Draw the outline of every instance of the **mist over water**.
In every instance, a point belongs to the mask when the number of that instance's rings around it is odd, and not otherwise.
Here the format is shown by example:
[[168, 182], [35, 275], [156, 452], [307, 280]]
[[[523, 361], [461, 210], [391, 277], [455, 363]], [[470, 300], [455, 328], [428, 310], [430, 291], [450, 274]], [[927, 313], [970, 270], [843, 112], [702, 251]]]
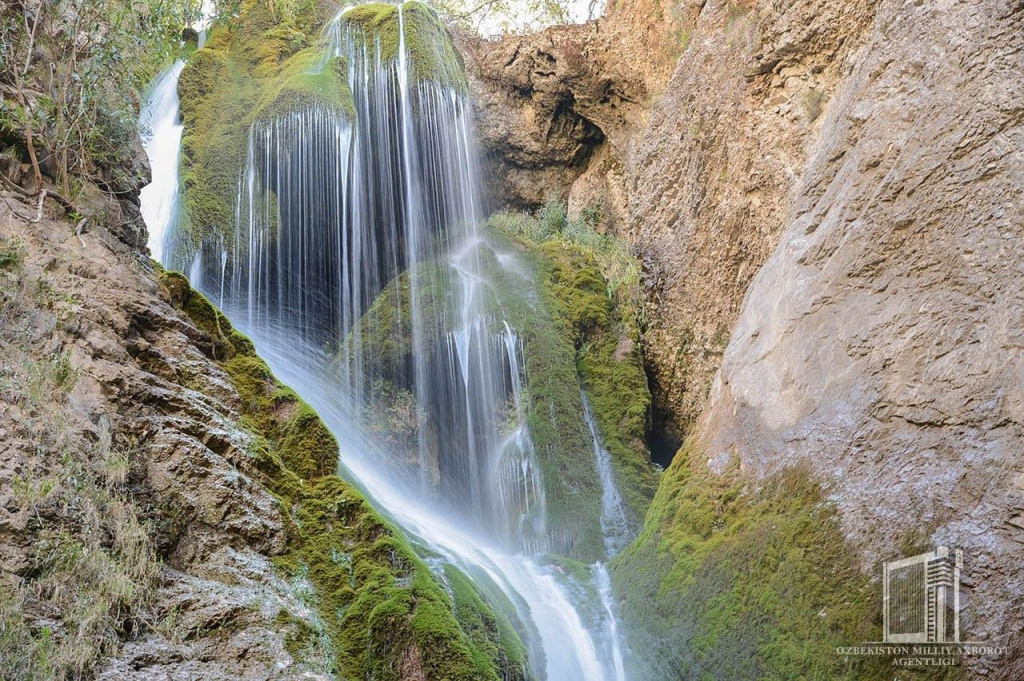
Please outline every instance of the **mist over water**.
[[[419, 77], [405, 48], [405, 18], [399, 6], [400, 39], [397, 58], [384, 59], [380, 39], [368, 39], [340, 15], [328, 28], [329, 55], [345, 56], [356, 116], [315, 104], [253, 122], [249, 135], [246, 166], [238, 182], [233, 237], [206, 238], [194, 252], [167, 252], [168, 231], [174, 229], [180, 132], [175, 90], [180, 62], [160, 76], [145, 109], [153, 134], [147, 142], [155, 177], [142, 200], [154, 256], [170, 267], [187, 271], [193, 285], [217, 303], [240, 329], [250, 335], [276, 375], [313, 406], [339, 440], [341, 472], [416, 543], [462, 569], [484, 591], [497, 587], [514, 605], [527, 628], [534, 676], [551, 679], [625, 679], [607, 572], [600, 563], [594, 570], [605, 623], [600, 631], [589, 631], [554, 572], [537, 561], [548, 549], [543, 478], [526, 418], [521, 331], [502, 315], [494, 277], [495, 267], [519, 277], [514, 255], [498, 252], [478, 230], [483, 220], [469, 100], [464, 88]], [[376, 418], [407, 402], [408, 443], [379, 436]], [[622, 546], [623, 531], [614, 515], [614, 481], [602, 471], [609, 555]], [[588, 410], [599, 471], [602, 464], [599, 437]]]

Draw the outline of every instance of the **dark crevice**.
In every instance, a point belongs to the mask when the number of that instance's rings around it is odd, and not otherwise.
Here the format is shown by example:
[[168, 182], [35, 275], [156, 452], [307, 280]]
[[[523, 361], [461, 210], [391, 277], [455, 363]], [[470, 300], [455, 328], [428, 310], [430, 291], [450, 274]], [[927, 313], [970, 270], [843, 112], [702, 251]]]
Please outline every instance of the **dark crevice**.
[[651, 425], [648, 440], [648, 445], [652, 461], [663, 468], [668, 468], [677, 453], [682, 446], [683, 442], [675, 425], [672, 413], [663, 405], [659, 403], [658, 397], [661, 392], [658, 388], [657, 380], [649, 363], [645, 361], [644, 368], [652, 394], [651, 411]]

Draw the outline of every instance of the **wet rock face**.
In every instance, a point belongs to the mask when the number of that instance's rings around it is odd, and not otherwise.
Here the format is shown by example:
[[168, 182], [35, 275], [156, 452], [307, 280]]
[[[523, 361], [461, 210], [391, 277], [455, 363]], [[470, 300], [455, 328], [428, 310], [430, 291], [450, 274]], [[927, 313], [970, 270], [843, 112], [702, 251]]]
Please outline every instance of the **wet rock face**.
[[[149, 263], [99, 224], [79, 239], [67, 222], [44, 220], [29, 227], [6, 207], [0, 213], [0, 244], [17, 249], [18, 262], [0, 270], [5, 322], [1, 367], [6, 375], [25, 366], [29, 379], [7, 387], [0, 400], [0, 500], [0, 568], [10, 584], [35, 579], [38, 539], [62, 531], [74, 538], [82, 530], [68, 520], [83, 492], [74, 489], [67, 512], [55, 500], [68, 483], [59, 471], [67, 465], [61, 452], [81, 453], [88, 475], [110, 476], [109, 464], [89, 454], [109, 431], [108, 451], [127, 453], [126, 489], [160, 565], [153, 595], [143, 599], [148, 633], [136, 636], [112, 659], [103, 660], [94, 672], [107, 679], [148, 678], [329, 678], [331, 652], [316, 635], [305, 635], [300, 656], [294, 634], [322, 631], [317, 615], [300, 599], [301, 585], [287, 583], [273, 569], [272, 559], [286, 550], [286, 517], [253, 462], [251, 437], [239, 427], [240, 399], [224, 371], [211, 359], [211, 339], [168, 302], [173, 295], [153, 280]], [[53, 401], [34, 397], [38, 375], [61, 358], [67, 358], [67, 394]], [[21, 480], [52, 480], [63, 481], [30, 507], [17, 492]], [[63, 615], [31, 601], [25, 610], [30, 621]], [[80, 621], [49, 625], [57, 637]]]

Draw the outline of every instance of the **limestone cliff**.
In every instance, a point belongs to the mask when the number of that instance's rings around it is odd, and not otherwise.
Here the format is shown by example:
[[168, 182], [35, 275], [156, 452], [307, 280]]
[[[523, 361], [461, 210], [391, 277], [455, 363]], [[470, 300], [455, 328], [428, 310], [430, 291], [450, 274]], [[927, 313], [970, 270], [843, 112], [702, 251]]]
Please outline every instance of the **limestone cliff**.
[[[616, 565], [616, 577], [637, 668], [655, 678], [708, 674], [736, 678], [797, 673], [780, 630], [827, 658], [830, 642], [872, 639], [856, 622], [878, 627], [878, 561], [934, 544], [960, 545], [968, 556], [964, 626], [969, 638], [1009, 647], [1006, 655], [968, 660], [967, 673], [1011, 680], [1021, 676], [1019, 554], [1021, 542], [1020, 371], [1016, 339], [1023, 273], [1019, 267], [1024, 7], [1019, 2], [919, 3], [870, 0], [838, 4], [809, 0], [792, 3], [689, 2], [669, 23], [647, 6], [618, 6], [599, 22], [471, 48], [484, 106], [510, 106], [511, 114], [481, 112], [481, 139], [489, 152], [494, 198], [518, 206], [536, 206], [552, 193], [567, 197], [572, 210], [597, 207], [605, 228], [631, 245], [644, 264], [648, 307], [643, 339], [659, 433], [670, 444], [689, 440], [662, 481], [643, 536]], [[682, 48], [669, 79], [643, 73], [636, 57], [655, 44]], [[883, 676], [892, 669], [825, 659], [814, 678]], [[772, 576], [789, 572], [789, 583], [806, 584], [803, 603]], [[630, 89], [641, 94], [634, 103], [591, 95]], [[679, 43], [652, 41], [660, 26]], [[652, 28], [638, 35], [623, 28], [643, 23]]]
[[844, 532], [859, 549], [865, 570], [898, 553], [905, 537], [963, 548], [971, 585], [962, 623], [971, 638], [1010, 647], [1002, 658], [976, 661], [975, 670], [992, 669], [998, 678], [1019, 678], [1024, 671], [1024, 641], [1020, 633], [1024, 602], [1019, 557], [1024, 538], [1024, 462], [1022, 458], [1020, 318], [1024, 293], [1021, 241], [1024, 215], [1020, 194], [1024, 172], [1024, 5], [1000, 2], [920, 6], [882, 1], [876, 6], [862, 46], [833, 89], [788, 202], [777, 244], [749, 286], [698, 431], [697, 442], [714, 469], [734, 461], [758, 477], [804, 461], [820, 476], [841, 514]]

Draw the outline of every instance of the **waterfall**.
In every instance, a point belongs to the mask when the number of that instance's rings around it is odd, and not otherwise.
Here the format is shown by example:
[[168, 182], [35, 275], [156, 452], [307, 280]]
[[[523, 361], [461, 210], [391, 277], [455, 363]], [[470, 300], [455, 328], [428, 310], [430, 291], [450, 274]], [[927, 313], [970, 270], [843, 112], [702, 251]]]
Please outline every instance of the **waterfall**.
[[[613, 557], [634, 539], [618, 488], [612, 471], [610, 454], [601, 442], [599, 431], [588, 398], [581, 392], [585, 420], [592, 439], [595, 461], [602, 487], [602, 509], [601, 524], [604, 544], [608, 560]], [[611, 664], [615, 681], [625, 681], [626, 677], [617, 619], [614, 611], [612, 587], [606, 565], [600, 561], [594, 564], [596, 586], [604, 613], [602, 636], [611, 654]]]
[[162, 261], [166, 237], [176, 218], [177, 207], [179, 151], [183, 129], [180, 119], [177, 82], [184, 65], [183, 60], [176, 60], [171, 66], [158, 75], [146, 97], [140, 112], [140, 134], [152, 171], [152, 181], [140, 191], [140, 199], [142, 216], [149, 229], [148, 247], [154, 260]]
[[604, 613], [604, 622], [602, 636], [611, 652], [611, 670], [613, 674], [612, 678], [616, 681], [626, 681], [626, 675], [618, 627], [618, 623], [613, 606], [613, 594], [609, 574], [606, 567], [603, 563], [595, 563], [595, 580]]
[[[552, 680], [621, 678], [613, 665], [603, 664], [594, 639], [553, 574], [534, 559], [548, 549], [543, 479], [526, 418], [522, 334], [502, 314], [500, 282], [513, 255], [501, 252], [477, 230], [483, 219], [468, 93], [461, 71], [454, 73], [441, 45], [414, 54], [407, 42], [410, 21], [423, 21], [424, 6], [411, 3], [395, 8], [399, 37], [395, 45], [349, 20], [360, 7], [344, 9], [327, 28], [325, 53], [310, 75], [343, 63], [353, 110], [316, 102], [255, 118], [249, 129], [245, 167], [238, 179], [232, 230], [205, 237], [196, 252], [162, 254], [172, 267], [188, 268], [193, 285], [219, 304], [239, 328], [249, 334], [277, 376], [317, 410], [339, 441], [342, 473], [415, 542], [471, 575], [482, 575], [504, 592], [532, 633], [529, 642], [534, 675]], [[174, 225], [153, 214], [150, 232], [161, 233]]]
[[623, 504], [622, 498], [614, 479], [610, 454], [601, 442], [596, 422], [587, 396], [581, 393], [582, 402], [584, 407], [584, 416], [592, 441], [596, 467], [598, 471], [602, 489], [602, 507], [601, 524], [605, 549], [609, 558], [613, 557], [634, 539]]

